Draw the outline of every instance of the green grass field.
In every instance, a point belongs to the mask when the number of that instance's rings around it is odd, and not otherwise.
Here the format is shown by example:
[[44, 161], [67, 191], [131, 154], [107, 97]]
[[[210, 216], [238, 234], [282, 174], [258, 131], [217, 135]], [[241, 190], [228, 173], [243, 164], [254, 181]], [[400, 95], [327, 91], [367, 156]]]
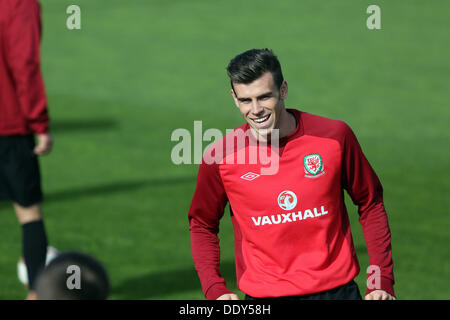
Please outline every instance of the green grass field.
[[[203, 128], [236, 128], [243, 121], [231, 98], [225, 67], [234, 55], [250, 48], [272, 47], [280, 59], [289, 88], [287, 106], [345, 121], [353, 128], [366, 155], [382, 181], [391, 230], [398, 299], [450, 299], [449, 132], [449, 103], [450, 53], [448, 21], [450, 1], [408, 1], [245, 1], [79, 0], [42, 0], [43, 24], [42, 60], [55, 144], [53, 153], [40, 159], [46, 200], [43, 207], [50, 244], [61, 250], [77, 249], [95, 255], [108, 267], [112, 284], [111, 299], [204, 299], [191, 257], [187, 213], [195, 186], [197, 165], [173, 165], [170, 156], [174, 143], [169, 140], [175, 128], [193, 129], [193, 120], [203, 120]], [[2, 238], [0, 245], [0, 299], [23, 299], [27, 293], [17, 279], [16, 265], [21, 249], [21, 232], [10, 204], [0, 203], [0, 227]], [[234, 269], [233, 229], [227, 212], [221, 226], [222, 271], [231, 289], [237, 291]], [[357, 282], [364, 293], [368, 258], [356, 208], [347, 200], [355, 244], [361, 265]], [[371, 3], [381, 6], [382, 30], [368, 30], [366, 9]], [[81, 7], [82, 30], [68, 30], [66, 8], [74, 3]]]

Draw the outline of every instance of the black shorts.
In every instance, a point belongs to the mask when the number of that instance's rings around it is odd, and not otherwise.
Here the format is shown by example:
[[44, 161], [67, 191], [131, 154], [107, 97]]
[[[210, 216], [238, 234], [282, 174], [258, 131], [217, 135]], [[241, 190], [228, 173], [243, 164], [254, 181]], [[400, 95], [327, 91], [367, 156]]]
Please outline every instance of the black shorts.
[[0, 200], [7, 200], [15, 202], [22, 206], [27, 207], [42, 202], [41, 181], [38, 158], [34, 151], [35, 143], [33, 135], [20, 136], [0, 136]]
[[270, 298], [254, 298], [250, 296], [246, 295], [244, 299], [249, 300], [271, 299], [278, 300], [362, 300], [361, 294], [360, 294], [358, 286], [353, 280], [346, 284], [330, 290], [325, 291], [312, 294], [295, 296], [291, 296]]

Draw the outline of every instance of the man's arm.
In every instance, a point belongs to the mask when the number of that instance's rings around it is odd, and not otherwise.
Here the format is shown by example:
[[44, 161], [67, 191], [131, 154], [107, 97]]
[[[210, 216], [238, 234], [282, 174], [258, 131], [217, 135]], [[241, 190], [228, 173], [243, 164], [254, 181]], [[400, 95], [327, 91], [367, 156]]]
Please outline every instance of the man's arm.
[[224, 209], [228, 201], [226, 195], [222, 182], [217, 164], [206, 164], [202, 162], [198, 173], [196, 190], [191, 205], [188, 216], [190, 228], [192, 254], [205, 297], [209, 300], [214, 300], [226, 294], [230, 294], [232, 292], [226, 288], [225, 280], [221, 275], [219, 270], [220, 262], [220, 254], [219, 239], [217, 235], [219, 230], [219, 222], [224, 213]]
[[386, 212], [383, 201], [383, 192], [381, 184], [377, 176], [364, 155], [354, 134], [348, 126], [345, 126], [344, 150], [343, 159], [344, 169], [342, 178], [343, 186], [347, 190], [355, 205], [358, 205], [359, 220], [361, 224], [367, 247], [369, 256], [369, 264], [380, 268], [380, 288], [367, 288], [366, 294], [366, 298], [373, 298], [378, 297], [379, 292], [383, 298], [382, 290], [395, 298], [395, 294], [393, 289], [394, 281], [391, 240], [391, 235]]
[[14, 1], [12, 5], [12, 9], [6, 33], [7, 39], [6, 45], [7, 61], [11, 73], [14, 80], [18, 99], [22, 114], [27, 120], [28, 125], [35, 134], [42, 135], [48, 134], [49, 120], [47, 109], [47, 103], [43, 81], [40, 66], [40, 50], [41, 28], [40, 8], [39, 3], [35, 0], [28, 1]]

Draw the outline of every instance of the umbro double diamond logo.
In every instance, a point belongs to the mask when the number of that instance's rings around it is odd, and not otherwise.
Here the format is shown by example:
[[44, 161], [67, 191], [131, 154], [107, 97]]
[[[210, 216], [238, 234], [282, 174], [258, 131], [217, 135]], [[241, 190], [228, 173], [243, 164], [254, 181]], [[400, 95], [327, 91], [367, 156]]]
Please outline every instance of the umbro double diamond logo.
[[251, 181], [259, 177], [261, 175], [256, 173], [251, 172], [247, 172], [247, 173], [241, 176], [240, 178], [246, 180]]

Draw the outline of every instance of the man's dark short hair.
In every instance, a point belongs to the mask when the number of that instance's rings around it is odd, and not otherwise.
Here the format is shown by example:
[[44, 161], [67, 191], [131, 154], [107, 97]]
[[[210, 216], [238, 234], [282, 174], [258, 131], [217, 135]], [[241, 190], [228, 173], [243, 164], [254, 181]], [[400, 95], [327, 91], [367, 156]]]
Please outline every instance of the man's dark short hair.
[[[48, 264], [45, 268], [38, 276], [36, 282], [36, 293], [39, 300], [104, 300], [108, 297], [110, 286], [107, 272], [103, 265], [96, 259], [89, 255], [79, 252], [71, 251], [61, 253]], [[69, 266], [76, 266], [79, 268], [80, 282], [80, 288], [69, 288], [67, 284], [68, 280], [74, 273], [68, 271]]]
[[276, 86], [279, 90], [284, 80], [280, 63], [277, 57], [272, 50], [266, 48], [264, 49], [252, 49], [244, 52], [238, 55], [231, 60], [227, 67], [227, 72], [230, 79], [232, 89], [234, 90], [233, 83], [238, 83], [249, 84], [260, 77], [267, 72], [271, 72]]

